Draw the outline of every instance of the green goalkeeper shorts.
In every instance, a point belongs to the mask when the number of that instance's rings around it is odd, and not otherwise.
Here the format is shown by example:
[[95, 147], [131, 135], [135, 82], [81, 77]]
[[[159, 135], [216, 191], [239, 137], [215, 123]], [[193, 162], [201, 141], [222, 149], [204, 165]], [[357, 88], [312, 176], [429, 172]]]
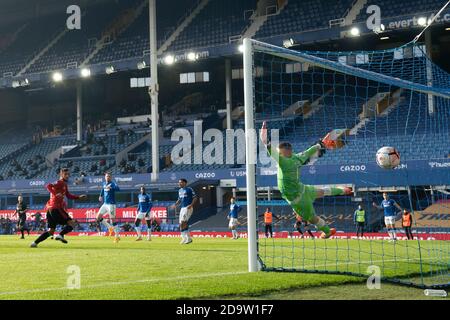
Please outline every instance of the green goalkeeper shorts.
[[306, 185], [299, 185], [297, 192], [286, 192], [282, 193], [283, 198], [286, 200], [293, 209], [297, 215], [301, 216], [303, 220], [309, 221], [316, 215], [315, 210], [313, 204], [316, 198], [317, 198], [317, 194], [316, 190], [314, 186]]

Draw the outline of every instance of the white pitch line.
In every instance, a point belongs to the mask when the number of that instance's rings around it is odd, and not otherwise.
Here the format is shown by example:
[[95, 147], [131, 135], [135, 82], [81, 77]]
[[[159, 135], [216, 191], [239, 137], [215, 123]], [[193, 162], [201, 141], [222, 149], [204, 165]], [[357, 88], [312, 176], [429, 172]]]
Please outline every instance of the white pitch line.
[[[86, 286], [82, 286], [81, 289], [89, 289], [105, 287], [112, 286], [116, 286], [133, 284], [144, 283], [160, 282], [169, 281], [186, 280], [193, 279], [199, 279], [218, 276], [229, 276], [247, 274], [249, 273], [246, 271], [241, 271], [239, 272], [211, 273], [200, 275], [181, 276], [170, 278], [162, 278], [146, 279], [125, 281], [113, 282], [100, 283]], [[78, 291], [74, 289], [69, 289], [66, 287], [62, 287], [58, 288], [47, 288], [27, 290], [6, 292], [0, 292], [0, 296], [5, 296], [10, 295], [32, 293], [39, 293], [43, 292], [60, 291], [70, 290], [71, 291]], [[339, 265], [360, 264], [377, 263], [382, 262], [407, 261], [411, 259], [391, 259], [389, 260], [375, 260], [369, 261], [353, 262], [333, 264], [332, 263], [319, 265], [313, 265], [301, 266], [306, 269], [328, 266], [328, 267]], [[427, 260], [432, 258], [426, 258], [421, 260]]]
[[[240, 272], [216, 273], [211, 273], [200, 275], [181, 276], [177, 277], [167, 278], [162, 278], [146, 279], [125, 281], [100, 283], [91, 285], [81, 286], [81, 289], [88, 289], [104, 287], [120, 285], [124, 285], [142, 283], [162, 282], [170, 280], [171, 281], [183, 280], [194, 279], [198, 279], [217, 276], [224, 276], [244, 274], [249, 272]], [[0, 296], [19, 294], [28, 293], [36, 293], [54, 291], [65, 291], [63, 290], [78, 291], [74, 289], [70, 289], [66, 287], [62, 287], [58, 288], [47, 288], [26, 290], [6, 292], [0, 292]]]

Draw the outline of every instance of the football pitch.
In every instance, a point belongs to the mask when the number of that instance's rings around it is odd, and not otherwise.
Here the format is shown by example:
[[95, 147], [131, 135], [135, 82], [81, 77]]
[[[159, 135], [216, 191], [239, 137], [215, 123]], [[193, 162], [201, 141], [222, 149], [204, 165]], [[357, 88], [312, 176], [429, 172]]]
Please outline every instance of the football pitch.
[[[29, 244], [36, 237], [29, 237], [25, 240], [19, 240], [17, 236], [0, 236], [0, 268], [1, 272], [0, 291], [0, 299], [134, 299], [279, 299], [425, 299], [423, 290], [382, 283], [380, 290], [367, 290], [365, 279], [351, 276], [296, 273], [263, 272], [247, 273], [247, 240], [195, 238], [191, 245], [179, 245], [179, 238], [155, 238], [151, 241], [135, 242], [134, 237], [123, 238], [117, 245], [108, 237], [67, 237], [70, 243], [66, 245], [49, 239], [36, 248], [29, 248]], [[288, 245], [291, 240], [278, 240]], [[356, 250], [358, 241], [354, 241]]]

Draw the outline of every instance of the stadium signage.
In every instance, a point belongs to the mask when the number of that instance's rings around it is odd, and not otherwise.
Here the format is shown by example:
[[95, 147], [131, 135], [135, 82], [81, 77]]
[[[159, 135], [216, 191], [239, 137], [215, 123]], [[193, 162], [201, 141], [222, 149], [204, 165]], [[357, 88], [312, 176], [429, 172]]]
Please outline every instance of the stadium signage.
[[366, 171], [366, 166], [364, 165], [345, 165], [347, 166], [342, 166], [340, 167], [340, 171], [345, 172], [353, 172]]
[[401, 164], [395, 168], [393, 169], [396, 170], [403, 170], [408, 168], [408, 165], [406, 164]]
[[[227, 238], [231, 238], [231, 232], [219, 232], [197, 231], [193, 231], [190, 235], [194, 238], [209, 238], [213, 239], [215, 238], [220, 239]], [[446, 240], [450, 240], [450, 234], [443, 232], [441, 233], [420, 233], [416, 234], [417, 239], [421, 241]], [[366, 233], [362, 240], [387, 240], [391, 237], [386, 233]], [[179, 238], [179, 232], [153, 232], [151, 237], [160, 238]], [[279, 232], [273, 232], [273, 238], [290, 239], [297, 239], [301, 237], [294, 235], [290, 232], [284, 231]], [[331, 239], [358, 239], [355, 233], [343, 232], [339, 232]], [[71, 236], [109, 236], [104, 232], [72, 232]], [[120, 232], [121, 236], [128, 237], [136, 237], [136, 232]], [[239, 232], [239, 238], [247, 238], [247, 232]], [[397, 240], [404, 241], [408, 241], [406, 237], [400, 234]], [[317, 238], [320, 233], [314, 232], [313, 233]], [[260, 237], [265, 237], [264, 233], [260, 233]], [[310, 237], [306, 236], [307, 240]]]
[[244, 170], [240, 170], [236, 171], [230, 171], [230, 176], [233, 177], [245, 177], [246, 175], [246, 171]]
[[[277, 169], [276, 167], [270, 168], [261, 168], [260, 174], [263, 175], [271, 176], [272, 175], [276, 175], [277, 173]], [[233, 173], [230, 174], [233, 176]]]
[[195, 178], [200, 179], [210, 178], [214, 178], [216, 177], [216, 173], [214, 172], [200, 172], [202, 173], [197, 173], [195, 174]]
[[33, 180], [31, 181], [30, 181], [29, 185], [32, 186], [43, 186], [47, 183], [43, 180]]
[[[391, 30], [407, 28], [416, 27], [421, 27], [418, 22], [421, 17], [413, 16], [413, 17], [405, 19], [395, 20], [386, 22], [386, 28]], [[435, 23], [442, 23], [449, 22], [450, 20], [450, 13], [446, 13], [446, 14], [436, 18]], [[427, 21], [430, 21], [435, 16], [432, 14], [428, 16], [424, 15], [427, 19]]]
[[[387, 170], [379, 168], [375, 163], [366, 163], [342, 165], [322, 165], [318, 162], [302, 170], [302, 175], [305, 183], [317, 185], [351, 183], [361, 187], [416, 185], [448, 185], [448, 171], [450, 164], [449, 159], [403, 161], [396, 170]], [[245, 187], [246, 168], [223, 168], [206, 171], [193, 171], [161, 172], [158, 183], [153, 185], [149, 174], [116, 175], [115, 180], [122, 181], [121, 186], [123, 190], [136, 190], [142, 185], [157, 189], [162, 185], [173, 184], [180, 176], [193, 183], [205, 179], [213, 179], [217, 180], [228, 179], [236, 180], [236, 187]], [[43, 186], [50, 181], [42, 180], [6, 180], [0, 182], [0, 189], [2, 193], [14, 194], [22, 192], [37, 192], [48, 193]], [[100, 187], [103, 177], [86, 177], [83, 183], [76, 184], [71, 181], [70, 185], [72, 192], [96, 192]], [[258, 169], [257, 181], [259, 186], [276, 186], [276, 167], [264, 167]]]
[[[93, 184], [96, 183], [94, 184], [99, 184], [103, 182], [103, 177], [92, 177], [90, 178], [89, 179], [89, 183]], [[117, 177], [114, 178], [117, 179]]]
[[450, 162], [429, 162], [429, 166], [432, 168], [450, 168]]
[[[85, 220], [95, 220], [98, 212], [98, 208], [87, 208], [85, 209], [69, 209], [68, 212], [70, 216], [74, 219]], [[116, 218], [121, 219], [135, 219], [137, 214], [137, 208], [131, 207], [126, 208], [116, 208]], [[168, 218], [168, 211], [166, 207], [153, 207], [151, 210], [152, 217], [156, 219], [164, 219]], [[33, 214], [40, 212], [45, 220], [46, 214], [44, 208], [41, 210], [31, 210], [27, 211], [27, 220], [34, 220]], [[0, 210], [0, 218], [6, 218], [13, 219], [14, 211], [16, 210]]]
[[133, 176], [123, 177], [122, 177], [119, 176], [114, 179], [118, 182], [133, 182]]
[[[95, 209], [87, 209], [85, 212], [85, 218], [90, 219], [95, 219], [97, 215], [97, 210]], [[71, 215], [73, 218], [73, 213]]]

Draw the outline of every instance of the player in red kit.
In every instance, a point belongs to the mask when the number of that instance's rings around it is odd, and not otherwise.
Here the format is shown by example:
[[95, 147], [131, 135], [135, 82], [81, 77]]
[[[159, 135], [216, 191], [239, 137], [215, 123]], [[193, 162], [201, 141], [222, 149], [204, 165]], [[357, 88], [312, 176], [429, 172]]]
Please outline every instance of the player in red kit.
[[48, 227], [48, 231], [41, 234], [31, 245], [31, 247], [37, 247], [38, 244], [54, 234], [57, 225], [63, 225], [64, 227], [60, 233], [54, 239], [67, 244], [67, 240], [63, 236], [73, 230], [74, 225], [73, 221], [67, 212], [67, 205], [65, 201], [65, 198], [73, 200], [84, 199], [86, 195], [77, 196], [70, 193], [68, 189], [67, 182], [70, 176], [69, 169], [63, 168], [60, 172], [60, 179], [52, 184], [48, 184], [46, 188], [50, 193], [50, 198], [46, 205], [47, 215], [46, 213]]

